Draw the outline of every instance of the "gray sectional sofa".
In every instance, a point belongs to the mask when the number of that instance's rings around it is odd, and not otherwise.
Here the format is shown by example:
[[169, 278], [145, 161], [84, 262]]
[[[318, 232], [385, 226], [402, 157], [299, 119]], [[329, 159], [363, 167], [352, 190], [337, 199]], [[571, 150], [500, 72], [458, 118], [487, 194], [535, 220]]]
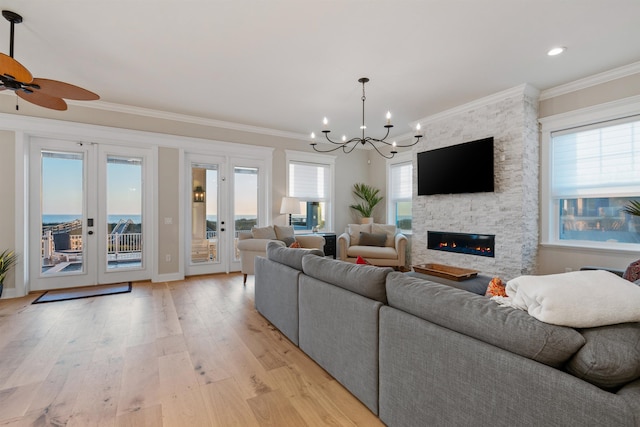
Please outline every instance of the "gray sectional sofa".
[[379, 267], [351, 264], [322, 257], [320, 253], [268, 245], [266, 257], [256, 259], [255, 303], [257, 310], [360, 400], [388, 426], [640, 426], [640, 323], [632, 323], [579, 330], [540, 322], [523, 311], [500, 306], [486, 297]]

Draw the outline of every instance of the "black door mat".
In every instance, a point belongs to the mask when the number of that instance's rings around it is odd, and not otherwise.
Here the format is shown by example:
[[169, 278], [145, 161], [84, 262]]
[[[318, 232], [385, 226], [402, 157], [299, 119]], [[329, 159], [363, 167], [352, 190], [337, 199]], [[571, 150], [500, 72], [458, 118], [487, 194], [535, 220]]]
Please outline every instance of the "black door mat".
[[125, 293], [131, 292], [132, 286], [131, 282], [123, 282], [123, 283], [70, 289], [47, 291], [36, 299], [32, 304], [36, 304], [85, 298]]

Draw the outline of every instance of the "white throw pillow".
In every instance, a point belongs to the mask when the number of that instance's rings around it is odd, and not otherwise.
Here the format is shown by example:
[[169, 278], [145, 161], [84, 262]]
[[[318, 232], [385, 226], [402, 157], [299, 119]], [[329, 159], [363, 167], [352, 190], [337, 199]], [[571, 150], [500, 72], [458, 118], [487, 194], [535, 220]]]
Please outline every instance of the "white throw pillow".
[[359, 240], [360, 232], [371, 233], [371, 224], [348, 224], [348, 233], [350, 236], [350, 245], [355, 246], [359, 245]]
[[506, 291], [508, 297], [492, 297], [500, 304], [524, 310], [537, 319], [546, 323], [577, 328], [588, 328], [614, 324], [640, 321], [640, 287], [610, 272], [602, 270], [591, 270], [539, 276], [521, 276], [507, 282]]
[[385, 244], [386, 247], [395, 247], [395, 242], [396, 226], [387, 224], [377, 224], [373, 223], [372, 226], [372, 233], [379, 234], [386, 234], [387, 238]]
[[256, 227], [254, 226], [251, 231], [254, 239], [271, 239], [275, 240], [276, 238], [276, 234], [274, 229], [273, 226], [260, 227]]

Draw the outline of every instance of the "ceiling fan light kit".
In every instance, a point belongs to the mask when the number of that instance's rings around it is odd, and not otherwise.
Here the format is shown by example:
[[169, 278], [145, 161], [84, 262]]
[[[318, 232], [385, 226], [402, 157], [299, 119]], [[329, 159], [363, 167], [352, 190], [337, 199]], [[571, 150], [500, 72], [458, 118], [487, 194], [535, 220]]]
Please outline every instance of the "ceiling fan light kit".
[[10, 34], [10, 51], [8, 56], [0, 52], [0, 90], [13, 90], [17, 96], [31, 103], [47, 108], [62, 111], [67, 109], [67, 104], [63, 98], [77, 100], [96, 100], [100, 98], [97, 94], [77, 86], [60, 81], [40, 78], [34, 78], [29, 70], [13, 58], [14, 54], [14, 25], [23, 22], [23, 17], [13, 11], [3, 10], [2, 15], [11, 23]]
[[[383, 157], [389, 159], [393, 158], [397, 152], [397, 148], [406, 148], [416, 145], [423, 136], [421, 130], [420, 124], [417, 124], [414, 137], [417, 139], [413, 142], [408, 144], [398, 145], [395, 141], [391, 142], [387, 141], [390, 130], [393, 126], [391, 123], [391, 113], [387, 111], [386, 118], [386, 133], [384, 137], [380, 139], [365, 136], [366, 125], [365, 124], [365, 103], [366, 99], [365, 92], [365, 84], [370, 81], [368, 77], [363, 77], [358, 80], [362, 85], [362, 124], [360, 128], [362, 131], [362, 136], [352, 138], [348, 140], [344, 136], [341, 142], [334, 141], [329, 136], [328, 121], [326, 116], [323, 121], [324, 129], [322, 130], [328, 142], [334, 145], [327, 149], [318, 149], [314, 132], [311, 133], [312, 142], [310, 144], [315, 151], [324, 153], [335, 151], [340, 149], [347, 154], [351, 152], [360, 144], [364, 147], [367, 143]], [[389, 154], [386, 154], [379, 149], [385, 145], [391, 147]]]

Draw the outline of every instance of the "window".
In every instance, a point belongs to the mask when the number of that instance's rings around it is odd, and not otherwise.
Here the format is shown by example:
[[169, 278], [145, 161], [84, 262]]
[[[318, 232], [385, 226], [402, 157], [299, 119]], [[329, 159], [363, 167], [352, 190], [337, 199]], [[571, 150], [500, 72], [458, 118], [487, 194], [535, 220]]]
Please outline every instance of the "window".
[[333, 183], [335, 157], [331, 156], [300, 153], [287, 150], [288, 180], [287, 196], [298, 198], [301, 202], [301, 213], [292, 215], [291, 219], [294, 230], [301, 230], [310, 231], [315, 229], [323, 231], [328, 231], [332, 229]]
[[565, 243], [584, 246], [622, 248], [626, 246], [640, 244], [640, 218], [625, 213], [622, 208], [632, 200], [640, 200], [640, 116], [636, 116], [550, 132], [550, 158], [548, 192], [550, 242]]
[[388, 215], [387, 213], [388, 222], [396, 225], [401, 232], [408, 233], [412, 231], [412, 208], [413, 168], [411, 158], [411, 153], [408, 152], [404, 155], [398, 155], [393, 162], [388, 162], [388, 192], [387, 203]]

